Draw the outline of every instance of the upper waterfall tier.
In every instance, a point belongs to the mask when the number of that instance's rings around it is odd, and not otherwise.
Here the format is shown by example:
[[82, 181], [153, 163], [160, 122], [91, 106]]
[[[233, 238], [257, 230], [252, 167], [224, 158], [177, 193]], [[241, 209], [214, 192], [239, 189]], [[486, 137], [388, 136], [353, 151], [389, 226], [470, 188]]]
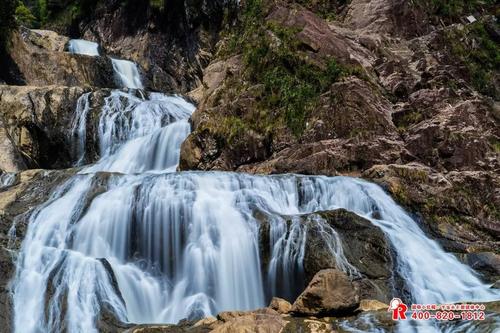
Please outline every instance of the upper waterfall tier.
[[126, 60], [112, 59], [113, 67], [117, 79], [122, 87], [134, 89], [143, 89], [143, 85], [141, 79], [136, 63]]
[[[99, 119], [98, 134], [101, 158], [97, 163], [82, 170], [85, 173], [101, 171], [128, 173], [136, 173], [150, 171], [175, 171], [179, 162], [180, 146], [190, 132], [190, 126], [188, 120], [194, 110], [194, 106], [178, 96], [169, 96], [158, 93], [150, 93], [143, 97], [139, 97], [120, 91], [112, 91], [110, 95], [105, 98]], [[77, 103], [77, 110], [73, 122], [73, 137], [76, 137], [75, 148], [79, 166], [85, 160], [86, 130], [87, 118], [89, 110], [89, 95], [84, 93]]]
[[92, 56], [99, 56], [99, 46], [97, 43], [81, 39], [73, 39], [69, 41], [68, 48], [70, 53], [87, 55]]

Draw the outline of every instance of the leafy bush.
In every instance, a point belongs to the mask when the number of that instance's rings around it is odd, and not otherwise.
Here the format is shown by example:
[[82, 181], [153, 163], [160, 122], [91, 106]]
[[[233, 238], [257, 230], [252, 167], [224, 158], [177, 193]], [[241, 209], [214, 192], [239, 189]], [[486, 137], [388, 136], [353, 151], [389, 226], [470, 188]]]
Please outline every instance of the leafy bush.
[[18, 23], [25, 26], [30, 27], [34, 26], [34, 25], [37, 21], [37, 19], [33, 14], [29, 8], [22, 2], [19, 2], [17, 7], [15, 10], [15, 16]]

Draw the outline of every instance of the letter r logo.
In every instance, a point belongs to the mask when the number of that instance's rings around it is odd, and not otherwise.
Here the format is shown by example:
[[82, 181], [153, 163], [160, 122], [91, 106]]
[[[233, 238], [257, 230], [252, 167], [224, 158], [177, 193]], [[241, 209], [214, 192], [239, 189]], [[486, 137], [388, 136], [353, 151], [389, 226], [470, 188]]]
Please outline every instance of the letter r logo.
[[406, 312], [408, 309], [407, 305], [402, 302], [401, 299], [397, 298], [393, 298], [390, 303], [390, 305], [387, 311], [392, 311], [392, 319], [395, 320], [406, 320]]

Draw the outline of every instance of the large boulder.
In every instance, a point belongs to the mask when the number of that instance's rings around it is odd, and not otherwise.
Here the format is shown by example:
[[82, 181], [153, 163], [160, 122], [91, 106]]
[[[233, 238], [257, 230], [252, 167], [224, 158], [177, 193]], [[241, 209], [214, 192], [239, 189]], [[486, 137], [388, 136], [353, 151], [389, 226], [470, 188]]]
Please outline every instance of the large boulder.
[[349, 313], [357, 309], [360, 303], [360, 298], [356, 288], [345, 274], [340, 271], [333, 269], [326, 269], [318, 272], [301, 295], [297, 298], [292, 307], [292, 311], [296, 314], [300, 315], [319, 316], [329, 316]]
[[[390, 300], [392, 292], [391, 281], [394, 277], [394, 265], [390, 243], [383, 232], [369, 221], [351, 212], [341, 209], [332, 211], [322, 212], [308, 221], [308, 237], [305, 248], [304, 265], [306, 280], [310, 281], [317, 271], [328, 268], [344, 269], [350, 274], [354, 284], [358, 287], [360, 294], [363, 298], [371, 298], [386, 302]], [[318, 216], [328, 224], [337, 234], [341, 243], [343, 254], [347, 263], [355, 268], [357, 272], [351, 272], [346, 264], [338, 262], [338, 257], [334, 257], [331, 248], [335, 244], [331, 244], [332, 240], [325, 237], [325, 229], [318, 224]]]
[[19, 31], [15, 31], [12, 36], [9, 48], [9, 53], [15, 67], [20, 76], [20, 80], [24, 81], [25, 84], [35, 86], [59, 85], [62, 86], [82, 86], [105, 87], [112, 88], [116, 86], [115, 83], [112, 64], [110, 58], [106, 57], [95, 57], [64, 52], [64, 44], [67, 39], [52, 32], [21, 28]]
[[268, 307], [282, 314], [286, 314], [290, 312], [292, 308], [292, 305], [287, 301], [281, 298], [277, 297], [273, 297]]

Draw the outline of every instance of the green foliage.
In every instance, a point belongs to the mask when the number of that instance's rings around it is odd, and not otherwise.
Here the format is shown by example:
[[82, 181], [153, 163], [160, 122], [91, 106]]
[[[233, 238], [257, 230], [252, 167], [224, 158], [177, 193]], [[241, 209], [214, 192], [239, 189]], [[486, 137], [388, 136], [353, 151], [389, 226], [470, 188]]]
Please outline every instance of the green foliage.
[[319, 16], [327, 20], [334, 20], [340, 9], [342, 7], [351, 2], [348, 0], [296, 0], [293, 2], [296, 2], [307, 8], [315, 13]]
[[500, 153], [500, 141], [497, 139], [495, 138], [490, 140], [490, 143], [493, 149], [496, 153]]
[[164, 0], [149, 0], [149, 6], [155, 9], [162, 10], [164, 9]]
[[20, 1], [17, 6], [15, 10], [15, 14], [16, 20], [19, 24], [29, 27], [31, 27], [37, 22], [37, 18], [35, 17], [31, 11], [24, 3]]
[[481, 9], [487, 7], [495, 5], [496, 0], [416, 0], [416, 3], [426, 10], [430, 14], [445, 18], [457, 18], [464, 15], [472, 13]]
[[47, 0], [39, 0], [37, 1], [38, 15], [39, 13], [38, 19], [41, 25], [45, 24], [47, 20], [49, 15], [49, 11], [47, 5]]
[[231, 116], [224, 118], [222, 126], [221, 132], [226, 133], [226, 138], [228, 142], [233, 142], [234, 139], [238, 136], [245, 131], [247, 131], [247, 127], [246, 125], [240, 118], [232, 116]]
[[228, 44], [228, 53], [242, 52], [246, 66], [246, 77], [252, 84], [263, 84], [263, 93], [259, 99], [259, 108], [265, 110], [272, 110], [273, 114], [282, 119], [291, 131], [297, 136], [301, 135], [305, 127], [306, 120], [311, 111], [318, 106], [320, 95], [342, 77], [355, 72], [355, 70], [341, 66], [333, 59], [329, 59], [325, 65], [313, 64], [301, 55], [299, 43], [295, 37], [299, 29], [284, 27], [278, 24], [265, 22], [265, 7], [262, 0], [248, 0], [243, 10], [240, 30], [233, 35]]
[[477, 22], [466, 27], [462, 30], [455, 29], [448, 32], [447, 37], [450, 51], [453, 56], [457, 58], [465, 65], [472, 84], [478, 91], [486, 95], [496, 98], [500, 97], [500, 93], [496, 88], [494, 84], [494, 77], [500, 67], [500, 47], [490, 36], [487, 32], [482, 22]]

